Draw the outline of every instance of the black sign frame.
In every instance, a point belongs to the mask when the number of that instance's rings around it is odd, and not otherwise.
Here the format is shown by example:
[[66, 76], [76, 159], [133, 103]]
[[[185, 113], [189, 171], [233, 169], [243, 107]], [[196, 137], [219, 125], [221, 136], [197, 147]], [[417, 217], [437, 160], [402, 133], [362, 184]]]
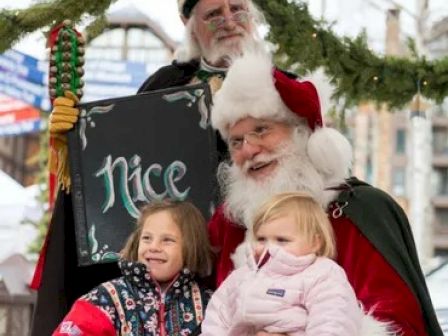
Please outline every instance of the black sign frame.
[[[84, 266], [115, 261], [127, 237], [133, 231], [139, 207], [150, 201], [165, 198], [190, 200], [200, 209], [206, 219], [213, 213], [217, 190], [215, 176], [218, 161], [216, 133], [212, 129], [209, 121], [211, 98], [210, 90], [207, 83], [154, 91], [137, 95], [85, 103], [80, 105], [80, 118], [74, 129], [68, 133], [70, 169], [72, 184], [71, 188], [77, 248], [78, 264]], [[129, 215], [127, 222], [125, 214]], [[116, 197], [117, 190], [120, 197]]]

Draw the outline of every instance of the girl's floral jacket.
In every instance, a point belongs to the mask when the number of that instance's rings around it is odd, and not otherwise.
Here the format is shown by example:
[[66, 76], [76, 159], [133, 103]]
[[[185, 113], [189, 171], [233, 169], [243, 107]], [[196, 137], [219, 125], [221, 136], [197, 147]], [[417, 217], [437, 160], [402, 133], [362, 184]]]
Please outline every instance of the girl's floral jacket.
[[139, 336], [194, 335], [199, 334], [200, 326], [206, 306], [210, 298], [211, 291], [205, 289], [196, 282], [188, 269], [184, 269], [166, 290], [162, 292], [158, 284], [151, 277], [144, 264], [120, 260], [119, 263], [123, 276], [100, 285], [76, 301], [70, 311], [52, 335], [77, 336], [114, 336], [118, 335], [127, 336]]

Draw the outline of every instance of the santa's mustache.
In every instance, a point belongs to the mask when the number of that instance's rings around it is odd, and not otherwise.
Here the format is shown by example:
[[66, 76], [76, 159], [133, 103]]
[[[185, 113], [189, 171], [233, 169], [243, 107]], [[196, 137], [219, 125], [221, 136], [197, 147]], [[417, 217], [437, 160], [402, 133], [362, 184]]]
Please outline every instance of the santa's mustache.
[[247, 173], [252, 167], [263, 165], [273, 161], [277, 159], [278, 155], [271, 155], [263, 154], [261, 155], [256, 157], [256, 158], [245, 161], [245, 162], [241, 168], [241, 169], [243, 173]]
[[255, 166], [259, 166], [262, 164], [267, 164], [274, 161], [278, 161], [284, 159], [287, 154], [291, 155], [290, 154], [288, 148], [289, 144], [290, 143], [286, 142], [279, 145], [274, 152], [257, 154], [254, 158], [246, 160], [240, 169], [243, 173], [247, 173], [249, 169]]
[[240, 35], [241, 37], [245, 37], [247, 34], [245, 30], [241, 27], [237, 26], [235, 29], [230, 32], [225, 30], [219, 30], [214, 34], [213, 38], [215, 42], [219, 42], [220, 39], [223, 39], [231, 36]]

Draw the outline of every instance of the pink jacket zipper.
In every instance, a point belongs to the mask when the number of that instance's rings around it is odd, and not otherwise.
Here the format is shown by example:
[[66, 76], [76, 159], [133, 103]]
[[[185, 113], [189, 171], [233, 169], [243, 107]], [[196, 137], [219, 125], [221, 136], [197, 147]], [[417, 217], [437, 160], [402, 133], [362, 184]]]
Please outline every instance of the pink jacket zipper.
[[160, 293], [161, 299], [161, 301], [159, 311], [159, 326], [160, 336], [168, 336], [167, 331], [166, 333], [165, 316], [165, 295], [168, 290], [173, 284], [177, 279], [180, 275], [178, 273], [173, 279], [170, 284], [166, 287], [164, 291], [163, 292], [158, 282], [154, 280]]

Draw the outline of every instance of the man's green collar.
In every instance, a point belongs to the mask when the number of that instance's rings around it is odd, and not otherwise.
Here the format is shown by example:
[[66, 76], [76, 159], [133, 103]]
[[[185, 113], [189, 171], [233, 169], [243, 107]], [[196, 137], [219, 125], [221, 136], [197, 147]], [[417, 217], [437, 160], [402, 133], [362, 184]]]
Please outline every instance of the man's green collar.
[[210, 71], [202, 69], [199, 69], [196, 73], [196, 77], [203, 82], [207, 82], [210, 77], [216, 76], [221, 78], [224, 79], [226, 75], [226, 72], [222, 71]]

